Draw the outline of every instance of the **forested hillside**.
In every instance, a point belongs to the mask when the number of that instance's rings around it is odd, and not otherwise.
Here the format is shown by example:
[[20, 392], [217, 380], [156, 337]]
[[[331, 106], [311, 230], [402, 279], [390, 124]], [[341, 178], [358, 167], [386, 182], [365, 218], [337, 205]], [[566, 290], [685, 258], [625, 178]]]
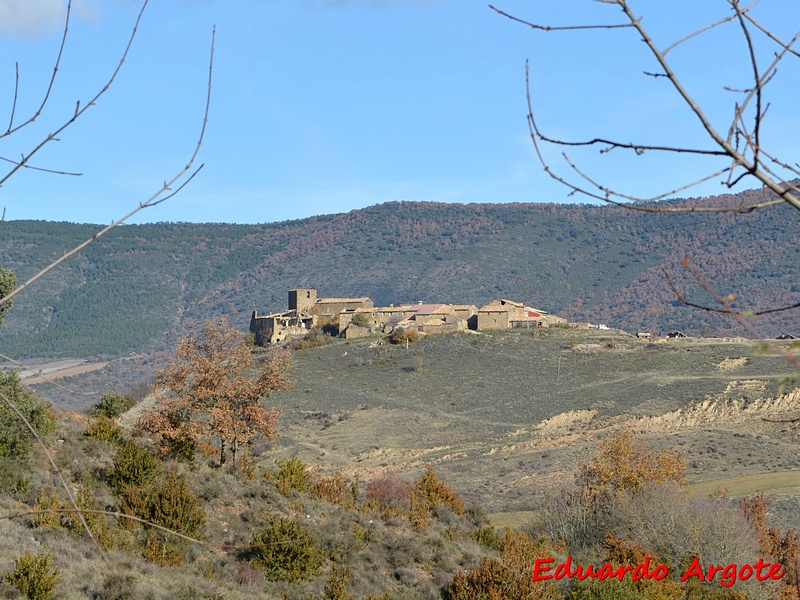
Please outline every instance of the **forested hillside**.
[[[602, 322], [621, 329], [660, 332], [677, 329], [693, 334], [742, 335], [740, 325], [705, 312], [686, 308], [677, 301], [659, 268], [663, 262], [684, 294], [697, 301], [714, 304], [679, 263], [686, 254], [721, 294], [736, 293], [739, 308], [758, 309], [800, 301], [800, 257], [795, 210], [782, 206], [747, 214], [644, 214], [608, 206], [537, 204], [456, 204], [393, 202], [337, 215], [263, 225], [161, 223], [119, 227], [19, 296], [0, 333], [2, 352], [18, 357], [117, 355], [172, 345], [178, 330], [214, 316], [226, 315], [237, 328], [246, 330], [251, 310], [267, 311], [285, 309], [287, 288], [316, 286], [321, 296], [369, 295], [377, 305], [411, 301], [484, 303], [499, 296], [519, 300], [577, 321]], [[46, 222], [12, 221], [0, 225], [0, 264], [15, 271], [22, 281], [95, 231], [96, 226]], [[766, 337], [787, 331], [800, 333], [792, 311], [753, 322]], [[740, 203], [758, 191], [713, 200], [722, 204]]]

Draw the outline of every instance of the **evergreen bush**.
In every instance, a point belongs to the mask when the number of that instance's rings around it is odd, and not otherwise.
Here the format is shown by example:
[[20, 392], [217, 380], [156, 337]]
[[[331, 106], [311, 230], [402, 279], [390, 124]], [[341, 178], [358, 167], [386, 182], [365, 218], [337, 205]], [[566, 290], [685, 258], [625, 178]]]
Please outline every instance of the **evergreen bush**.
[[135, 398], [129, 395], [125, 395], [110, 391], [102, 395], [101, 400], [90, 410], [90, 414], [95, 417], [105, 416], [109, 419], [113, 419], [130, 410], [138, 402]]
[[59, 569], [52, 567], [52, 555], [43, 549], [36, 555], [27, 552], [14, 560], [14, 569], [4, 574], [5, 580], [15, 587], [29, 600], [48, 600], [53, 597], [56, 588], [61, 579]]
[[307, 526], [293, 519], [279, 516], [274, 516], [269, 519], [267, 525], [254, 534], [251, 544], [254, 565], [264, 572], [266, 579], [272, 581], [284, 580], [292, 582], [302, 580], [316, 574], [323, 561], [323, 554], [316, 540]]
[[295, 456], [290, 459], [276, 459], [277, 470], [273, 471], [265, 471], [264, 476], [266, 480], [274, 483], [279, 492], [283, 495], [288, 495], [290, 491], [294, 490], [302, 493], [308, 491], [312, 484], [312, 478], [310, 470], [308, 466]]

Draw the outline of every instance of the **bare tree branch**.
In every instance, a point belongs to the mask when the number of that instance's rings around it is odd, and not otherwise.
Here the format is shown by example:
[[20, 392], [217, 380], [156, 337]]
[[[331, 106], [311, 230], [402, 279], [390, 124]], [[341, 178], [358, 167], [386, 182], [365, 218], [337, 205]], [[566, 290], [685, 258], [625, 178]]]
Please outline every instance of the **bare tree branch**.
[[[778, 65], [788, 56], [799, 56], [794, 47], [800, 38], [800, 31], [788, 42], [782, 41], [754, 18], [751, 13], [759, 0], [744, 6], [737, 0], [727, 0], [733, 13], [675, 41], [661, 50], [644, 26], [642, 19], [634, 14], [628, 0], [610, 0], [603, 3], [616, 5], [623, 11], [628, 23], [613, 25], [581, 25], [554, 27], [532, 23], [491, 6], [496, 13], [513, 21], [541, 31], [562, 31], [588, 29], [617, 29], [634, 28], [660, 68], [659, 73], [645, 72], [650, 76], [667, 79], [683, 103], [688, 107], [715, 148], [696, 148], [687, 146], [651, 143], [645, 144], [598, 136], [579, 141], [573, 141], [544, 134], [535, 119], [531, 95], [530, 68], [526, 62], [526, 80], [529, 130], [538, 159], [548, 176], [568, 188], [570, 195], [577, 194], [633, 210], [648, 212], [748, 212], [786, 202], [800, 211], [800, 190], [784, 175], [764, 166], [764, 159], [769, 160], [775, 168], [792, 175], [800, 174], [800, 169], [774, 158], [762, 145], [762, 128], [769, 106], [764, 97], [765, 88], [775, 77]], [[646, 198], [618, 191], [589, 177], [578, 164], [562, 153], [571, 171], [583, 182], [575, 183], [555, 172], [545, 158], [541, 148], [541, 144], [572, 147], [602, 146], [601, 155], [616, 149], [632, 150], [637, 156], [649, 151], [729, 159], [729, 164], [670, 191]], [[732, 21], [738, 22], [748, 54], [753, 83], [750, 88], [738, 91], [745, 96], [734, 108], [730, 127], [724, 137], [715, 127], [703, 108], [685, 86], [667, 59], [668, 53], [679, 45]], [[745, 177], [753, 177], [776, 197], [765, 202], [736, 207], [668, 207], [638, 206], [667, 198], [675, 193], [724, 175], [721, 183], [731, 188]], [[758, 29], [781, 47], [765, 68], [760, 69], [751, 28]], [[749, 134], [744, 124], [745, 114], [753, 121]]]
[[[31, 157], [49, 143], [56, 140], [58, 136], [86, 112], [90, 107], [94, 106], [99, 98], [112, 86], [126, 59], [137, 33], [139, 24], [146, 8], [149, 0], [144, 0], [126, 47], [112, 75], [102, 88], [81, 108], [79, 100], [76, 104], [76, 108], [73, 114], [69, 119], [47, 136], [26, 154], [23, 154], [21, 161], [14, 166], [10, 171], [0, 178], [0, 187], [21, 168], [27, 164]], [[17, 131], [22, 127], [34, 121], [40, 114], [49, 96], [61, 56], [61, 50], [45, 99], [36, 114], [25, 123], [0, 135], [0, 139]], [[62, 41], [62, 51], [65, 42], [68, 28], [68, 19]]]
[[82, 173], [63, 171], [38, 167], [32, 165], [26, 164], [22, 164], [18, 161], [16, 161], [0, 156], [0, 161], [6, 162], [31, 170], [48, 173], [60, 175], [77, 176], [82, 176]]
[[754, 19], [749, 13], [745, 13], [744, 17], [769, 38], [775, 42], [789, 53], [795, 55], [796, 57], [800, 57], [800, 52], [790, 47], [794, 44], [784, 42], [780, 39], [770, 30]]
[[265, 543], [251, 544], [222, 544], [210, 542], [189, 536], [139, 517], [118, 511], [112, 511], [95, 509], [73, 508], [47, 508], [22, 511], [7, 515], [0, 515], [0, 520], [8, 520], [44, 514], [88, 514], [108, 516], [133, 521], [168, 534], [199, 545], [222, 550], [246, 550], [261, 547], [268, 547], [303, 543], [302, 540], [291, 539]]
[[64, 27], [59, 49], [51, 77], [42, 102], [32, 116], [18, 126], [13, 127], [13, 122], [18, 98], [19, 86], [19, 67], [17, 62], [16, 69], [15, 88], [14, 97], [8, 129], [4, 132], [0, 134], [0, 139], [9, 136], [34, 122], [42, 113], [48, 101], [55, 82], [68, 35], [71, 12], [72, 0], [68, 0]]
[[[161, 198], [164, 193], [172, 191], [172, 186], [191, 170], [202, 145], [208, 118], [211, 95], [211, 85], [213, 69], [213, 63], [215, 28], [212, 32], [211, 56], [209, 64], [209, 75], [204, 116], [200, 133], [193, 153], [185, 166], [148, 198], [126, 214], [102, 229], [86, 240], [48, 265], [0, 300], [0, 304], [12, 298], [46, 274], [119, 225], [123, 223], [142, 210], [155, 205], [167, 198]], [[203, 167], [202, 163], [190, 176], [189, 181]]]
[[489, 8], [500, 15], [518, 23], [522, 24], [537, 30], [548, 31], [574, 31], [598, 29], [614, 29], [631, 27], [631, 25], [626, 23], [620, 24], [596, 25], [553, 26], [544, 26], [535, 24], [512, 15], [501, 10], [490, 4]]
[[[89, 238], [40, 271], [5, 297], [0, 299], [2, 303], [18, 294], [44, 275], [111, 230], [145, 208], [152, 206], [172, 196], [183, 188], [203, 166], [198, 167], [174, 192], [163, 198], [164, 193], [172, 190], [172, 186], [190, 172], [201, 148], [207, 124], [210, 104], [215, 42], [215, 30], [213, 28], [210, 53], [207, 92], [203, 121], [196, 145], [186, 165], [167, 181], [151, 196], [125, 215], [99, 231]], [[107, 556], [98, 543], [85, 520], [83, 515], [92, 512], [78, 507], [73, 494], [43, 441], [26, 418], [18, 408], [4, 393], [0, 392], [0, 397], [26, 426], [44, 452], [68, 499], [71, 506], [70, 511], [76, 513], [83, 527], [105, 563], [109, 566]], [[148, 2], [145, 0], [138, 15], [132, 32], [119, 64], [106, 84], [82, 109], [79, 102], [72, 117], [53, 133], [50, 134], [22, 159], [0, 182], [4, 182], [28, 161], [30, 157], [75, 121], [107, 91], [115, 79], [122, 66], [134, 40], [138, 26]], [[9, 129], [2, 137], [19, 130], [20, 125], [14, 129]], [[151, 523], [151, 526], [170, 531]], [[13, 515], [1, 518], [13, 518], [19, 515]], [[187, 537], [171, 531], [169, 532], [182, 537]], [[64, 39], [68, 29], [65, 25]], [[118, 513], [127, 518], [136, 518]], [[33, 118], [39, 115], [40, 110]]]
[[[693, 38], [698, 36], [737, 18], [738, 14], [736, 13], [702, 28], [678, 40], [665, 48], [661, 53], [665, 56], [673, 49]], [[741, 10], [741, 14], [745, 14], [752, 8], [758, 4], [761, 0], [756, 0], [745, 8]]]
[[[717, 302], [722, 308], [699, 304], [687, 300], [678, 290], [664, 264], [660, 267], [667, 281], [677, 300], [687, 306], [709, 312], [721, 313], [745, 318], [776, 313], [794, 309], [800, 308], [800, 302], [791, 305], [787, 305], [758, 311], [744, 311], [735, 309], [730, 306], [730, 302], [735, 299], [730, 296], [721, 296], [714, 291], [696, 268], [691, 265], [688, 257], [684, 257], [683, 264], [692, 274], [701, 287], [714, 297]], [[757, 337], [761, 337], [754, 329], [753, 332]]]

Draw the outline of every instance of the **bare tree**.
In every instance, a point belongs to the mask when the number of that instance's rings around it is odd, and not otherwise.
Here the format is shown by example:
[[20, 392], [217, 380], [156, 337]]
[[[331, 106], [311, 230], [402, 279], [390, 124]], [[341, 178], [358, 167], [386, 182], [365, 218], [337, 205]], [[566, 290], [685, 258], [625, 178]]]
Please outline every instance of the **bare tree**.
[[[530, 65], [526, 63], [526, 77], [529, 131], [538, 160], [548, 176], [565, 187], [570, 194], [613, 204], [631, 210], [655, 213], [682, 212], [749, 212], [786, 203], [800, 211], [800, 164], [769, 148], [767, 132], [781, 128], [769, 119], [776, 81], [798, 67], [800, 31], [780, 37], [776, 23], [763, 20], [758, 12], [770, 0], [755, 0], [745, 5], [739, 0], [719, 1], [719, 18], [702, 26], [674, 33], [673, 38], [662, 41], [653, 33], [658, 23], [637, 12], [640, 8], [628, 0], [596, 0], [608, 8], [610, 21], [599, 23], [574, 23], [558, 26], [527, 20], [490, 5], [498, 14], [544, 35], [592, 36], [593, 44], [600, 37], [610, 45], [606, 48], [592, 47], [591, 53], [599, 63], [589, 68], [603, 68], [603, 61], [620, 36], [634, 36], [652, 66], [641, 74], [643, 84], [649, 79], [663, 85], [658, 92], [664, 102], [678, 101], [703, 142], [699, 145], [662, 143], [658, 140], [625, 141], [622, 137], [588, 136], [574, 140], [548, 133], [548, 129], [557, 130], [561, 124], [543, 124], [537, 116], [537, 94], [552, 93], [548, 87], [534, 85]], [[654, 155], [667, 159], [678, 156], [690, 157], [693, 162], [708, 165], [707, 172], [645, 198], [590, 174], [585, 165], [568, 154], [594, 148], [605, 156], [629, 151], [633, 158]], [[736, 79], [745, 79], [747, 83], [730, 82], [723, 87], [729, 98], [721, 107], [718, 98], [706, 89], [688, 84], [687, 61], [674, 60], [678, 50], [693, 52], [691, 44], [711, 35], [719, 35], [738, 47], [738, 56], [725, 57], [726, 66], [733, 66]], [[697, 201], [665, 205], [656, 201], [668, 198], [707, 182], [717, 180], [728, 190], [749, 179], [764, 191], [758, 202], [726, 204]], [[688, 305], [707, 310], [730, 314], [758, 338], [748, 319], [752, 316], [800, 307], [800, 303], [754, 311], [743, 310], [732, 305], [735, 295], [716, 292], [686, 257], [684, 264], [715, 302], [710, 306], [688, 302], [664, 272], [678, 299]], [[692, 10], [669, 6], [677, 24], [689, 23]], [[559, 168], [551, 160], [550, 149], [559, 149], [563, 165]], [[584, 93], [588, 108], [594, 100], [595, 93]], [[711, 116], [727, 112], [728, 117], [722, 121]], [[608, 89], [614, 89], [615, 81], [608, 81]], [[637, 164], [629, 163], [630, 170], [637, 170]], [[641, 10], [649, 10], [643, 2]]]

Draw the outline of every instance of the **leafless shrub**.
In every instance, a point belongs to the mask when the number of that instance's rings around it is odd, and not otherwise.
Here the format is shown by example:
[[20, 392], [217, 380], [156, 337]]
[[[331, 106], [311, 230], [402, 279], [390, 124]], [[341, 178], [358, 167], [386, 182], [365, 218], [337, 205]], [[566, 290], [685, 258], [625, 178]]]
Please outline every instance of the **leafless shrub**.
[[704, 563], [722, 565], [734, 562], [740, 564], [750, 562], [758, 555], [758, 542], [750, 525], [744, 516], [722, 498], [690, 498], [685, 491], [673, 485], [650, 485], [635, 496], [627, 494], [619, 498], [615, 506], [615, 518], [617, 533], [651, 548], [676, 568], [688, 557], [699, 557]]
[[365, 507], [369, 509], [373, 509], [380, 513], [384, 519], [404, 514], [409, 510], [411, 502], [411, 495], [414, 490], [414, 485], [395, 474], [388, 474], [371, 481], [366, 485], [364, 493]]

